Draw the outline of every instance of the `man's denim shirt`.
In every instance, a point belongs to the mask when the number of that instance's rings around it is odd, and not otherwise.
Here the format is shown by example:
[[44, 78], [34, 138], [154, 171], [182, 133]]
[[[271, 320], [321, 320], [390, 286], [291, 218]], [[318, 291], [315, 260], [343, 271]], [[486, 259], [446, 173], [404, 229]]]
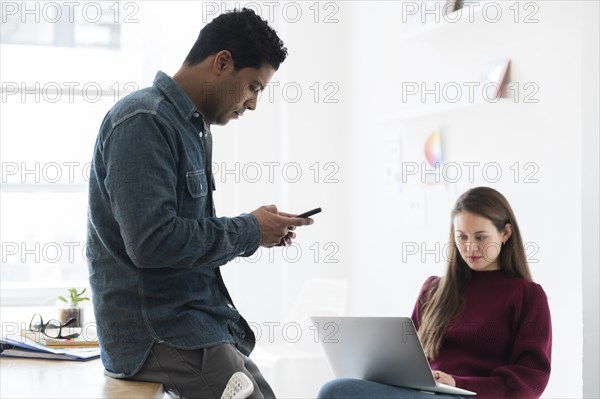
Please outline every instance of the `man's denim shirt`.
[[260, 236], [258, 220], [248, 213], [234, 218], [215, 216], [212, 194], [214, 180], [207, 164], [204, 135], [206, 128], [203, 116], [182, 89], [166, 74], [158, 72], [152, 87], [135, 92], [118, 102], [104, 118], [95, 146], [90, 176], [87, 251], [89, 274], [103, 363], [107, 374], [114, 377], [131, 377], [141, 368], [154, 342], [164, 342], [180, 349], [193, 349], [231, 342], [247, 356], [256, 344], [254, 334], [234, 306], [222, 279], [219, 267], [239, 256], [249, 256], [258, 249]]

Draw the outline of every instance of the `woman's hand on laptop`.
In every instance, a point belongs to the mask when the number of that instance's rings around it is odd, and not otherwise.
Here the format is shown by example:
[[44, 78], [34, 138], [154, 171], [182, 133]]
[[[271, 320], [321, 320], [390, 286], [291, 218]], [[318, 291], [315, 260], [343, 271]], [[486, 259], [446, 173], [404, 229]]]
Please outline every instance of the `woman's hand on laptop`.
[[456, 383], [453, 377], [452, 376], [441, 371], [435, 370], [434, 372], [433, 370], [433, 375], [437, 383], [438, 382], [447, 385], [455, 387]]

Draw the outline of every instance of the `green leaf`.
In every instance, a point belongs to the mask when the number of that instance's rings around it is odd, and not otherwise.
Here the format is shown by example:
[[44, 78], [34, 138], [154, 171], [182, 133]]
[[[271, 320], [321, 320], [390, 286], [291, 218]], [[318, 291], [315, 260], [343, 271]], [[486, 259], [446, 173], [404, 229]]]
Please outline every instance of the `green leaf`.
[[90, 298], [88, 297], [82, 297], [82, 296], [87, 290], [87, 288], [83, 288], [79, 293], [76, 288], [73, 287], [68, 289], [69, 295], [70, 300], [67, 300], [65, 297], [61, 296], [58, 297], [59, 300], [76, 305], [80, 302], [88, 300], [89, 302]]

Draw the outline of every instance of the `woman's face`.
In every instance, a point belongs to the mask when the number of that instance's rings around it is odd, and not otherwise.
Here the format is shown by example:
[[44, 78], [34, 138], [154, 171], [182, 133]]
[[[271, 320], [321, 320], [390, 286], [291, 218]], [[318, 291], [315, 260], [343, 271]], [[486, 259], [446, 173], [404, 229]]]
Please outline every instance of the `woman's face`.
[[497, 259], [502, 249], [502, 245], [510, 236], [512, 232], [512, 228], [510, 224], [506, 224], [503, 230], [499, 232], [489, 219], [464, 211], [457, 214], [454, 219], [454, 226], [455, 242], [460, 254], [463, 259], [472, 270], [479, 271], [490, 271], [500, 269]]

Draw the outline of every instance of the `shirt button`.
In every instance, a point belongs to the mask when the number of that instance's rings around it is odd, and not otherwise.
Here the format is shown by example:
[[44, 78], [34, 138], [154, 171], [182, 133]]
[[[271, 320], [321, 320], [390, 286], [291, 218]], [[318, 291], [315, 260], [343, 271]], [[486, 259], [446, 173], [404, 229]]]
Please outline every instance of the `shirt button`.
[[227, 306], [231, 309], [233, 309], [234, 308], [232, 304], [227, 304]]
[[195, 112], [193, 115], [194, 118], [197, 118], [201, 115], [197, 112]]
[[199, 133], [199, 137], [203, 138], [201, 137], [203, 137], [203, 133], [201, 130]]

